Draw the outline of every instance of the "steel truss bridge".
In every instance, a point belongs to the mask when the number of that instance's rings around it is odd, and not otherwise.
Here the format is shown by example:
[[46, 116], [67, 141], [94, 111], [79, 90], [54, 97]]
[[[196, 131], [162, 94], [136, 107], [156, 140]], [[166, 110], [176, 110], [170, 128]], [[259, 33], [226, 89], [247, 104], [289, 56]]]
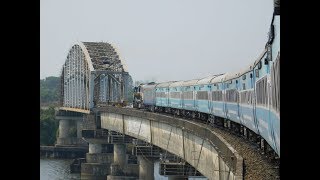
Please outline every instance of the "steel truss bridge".
[[110, 104], [127, 102], [130, 95], [129, 93], [132, 88], [132, 79], [128, 72], [125, 62], [120, 57], [115, 47], [108, 43], [104, 42], [79, 42], [72, 46], [68, 54], [61, 73], [61, 110], [65, 110], [86, 113], [90, 113], [90, 109], [101, 104]]

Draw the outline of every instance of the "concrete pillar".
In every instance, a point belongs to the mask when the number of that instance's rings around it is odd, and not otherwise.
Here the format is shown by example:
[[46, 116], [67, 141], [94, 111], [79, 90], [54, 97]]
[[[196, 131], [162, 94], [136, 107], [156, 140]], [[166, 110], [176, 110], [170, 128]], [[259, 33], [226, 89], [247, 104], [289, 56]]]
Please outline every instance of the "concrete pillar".
[[188, 178], [188, 176], [176, 176], [172, 175], [174, 176], [168, 176], [168, 180], [187, 180]]
[[101, 144], [97, 144], [89, 143], [89, 153], [101, 153], [102, 151], [102, 145]]
[[69, 137], [69, 120], [65, 120], [63, 119], [59, 121], [59, 138], [65, 138]]
[[83, 124], [82, 120], [78, 120], [77, 123], [77, 138], [82, 138], [82, 134]]
[[119, 164], [122, 171], [123, 169], [124, 171], [126, 164], [126, 145], [124, 144], [114, 144], [114, 162], [115, 164]]
[[153, 161], [148, 159], [143, 156], [138, 156], [139, 172], [139, 180], [154, 180], [154, 163]]

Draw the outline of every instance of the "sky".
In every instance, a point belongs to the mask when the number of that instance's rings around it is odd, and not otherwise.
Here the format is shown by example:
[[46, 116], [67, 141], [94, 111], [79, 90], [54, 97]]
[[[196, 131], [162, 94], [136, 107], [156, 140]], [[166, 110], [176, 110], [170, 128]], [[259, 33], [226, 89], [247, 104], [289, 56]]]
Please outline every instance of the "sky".
[[120, 58], [126, 62], [128, 70], [134, 81], [152, 81], [161, 82], [173, 80], [185, 80], [201, 78], [211, 75], [237, 71], [253, 63], [263, 50], [267, 39], [269, 27], [271, 23], [273, 10], [273, 0], [161, 0], [40, 0], [40, 79], [50, 76], [59, 76], [64, 62], [71, 47], [77, 42], [107, 42], [112, 44], [117, 48]]

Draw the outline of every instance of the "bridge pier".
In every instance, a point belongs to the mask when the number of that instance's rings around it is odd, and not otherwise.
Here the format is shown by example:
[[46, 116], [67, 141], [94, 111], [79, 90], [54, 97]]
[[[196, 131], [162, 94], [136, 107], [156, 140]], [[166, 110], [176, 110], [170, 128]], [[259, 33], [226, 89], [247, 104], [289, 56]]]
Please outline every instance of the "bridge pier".
[[172, 175], [174, 176], [168, 176], [168, 180], [187, 180], [188, 178], [188, 176], [176, 176]]
[[82, 136], [83, 122], [84, 121], [76, 121], [77, 123], [77, 138], [80, 138], [81, 140]]
[[69, 127], [70, 129], [69, 124], [69, 120], [65, 119], [61, 119], [59, 122], [59, 138], [68, 138], [69, 136]]
[[119, 165], [120, 164], [113, 164], [110, 166], [111, 172], [111, 174], [107, 176], [107, 180], [136, 180], [137, 178], [138, 177], [130, 176], [126, 176], [121, 169]]
[[120, 169], [123, 171], [125, 170], [126, 166], [126, 145], [124, 144], [114, 144], [114, 162], [115, 164], [119, 164]]
[[101, 179], [105, 180], [106, 179], [108, 174], [110, 174], [110, 164], [112, 163], [113, 159], [113, 154], [111, 153], [104, 153], [103, 150], [103, 145], [89, 141], [89, 153], [86, 154], [86, 163], [82, 163], [81, 166], [81, 179], [87, 179], [91, 180]]
[[[57, 120], [59, 120], [59, 137], [57, 138], [57, 142], [56, 146], [87, 146], [87, 144], [82, 138], [82, 132], [81, 134], [83, 127], [82, 122], [83, 120], [81, 115], [67, 114], [69, 113], [60, 111], [56, 117]], [[73, 137], [70, 133], [70, 129], [74, 126], [77, 130], [76, 135], [73, 135]]]
[[154, 162], [151, 160], [146, 158], [146, 157], [140, 155], [138, 156], [139, 170], [139, 179], [142, 180], [154, 180]]
[[101, 153], [102, 151], [102, 145], [100, 144], [89, 143], [89, 153], [92, 153], [90, 154], [95, 153]]

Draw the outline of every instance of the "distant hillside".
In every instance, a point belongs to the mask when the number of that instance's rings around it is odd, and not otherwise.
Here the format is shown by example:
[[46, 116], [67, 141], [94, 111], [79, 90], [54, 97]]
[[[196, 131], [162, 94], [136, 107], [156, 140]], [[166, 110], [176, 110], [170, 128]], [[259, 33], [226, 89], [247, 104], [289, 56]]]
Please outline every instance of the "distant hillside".
[[60, 83], [60, 77], [57, 77], [51, 76], [44, 79], [40, 79], [40, 106], [58, 105], [59, 101]]

